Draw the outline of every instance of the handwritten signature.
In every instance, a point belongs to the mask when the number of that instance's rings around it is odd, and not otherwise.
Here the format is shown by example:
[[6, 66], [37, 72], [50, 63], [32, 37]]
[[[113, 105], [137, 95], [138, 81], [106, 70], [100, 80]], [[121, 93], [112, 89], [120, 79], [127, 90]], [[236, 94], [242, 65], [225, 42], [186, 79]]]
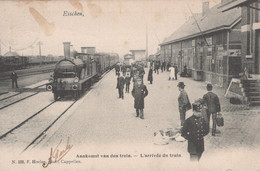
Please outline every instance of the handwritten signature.
[[62, 141], [61, 139], [59, 143], [53, 151], [53, 147], [52, 149], [51, 147], [50, 156], [48, 160], [48, 163], [45, 162], [41, 165], [45, 168], [51, 164], [59, 161], [68, 153], [73, 146], [73, 144], [72, 146], [69, 142], [69, 136], [67, 142], [65, 149], [60, 151], [59, 150], [58, 148], [61, 143], [62, 143]]

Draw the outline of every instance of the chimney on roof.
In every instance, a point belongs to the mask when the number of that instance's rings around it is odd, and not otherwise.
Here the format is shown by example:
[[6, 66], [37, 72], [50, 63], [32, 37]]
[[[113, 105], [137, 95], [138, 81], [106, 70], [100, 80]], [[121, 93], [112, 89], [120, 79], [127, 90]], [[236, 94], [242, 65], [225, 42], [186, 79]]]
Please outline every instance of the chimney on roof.
[[205, 2], [203, 2], [202, 7], [202, 14], [203, 16], [209, 12], [209, 2], [207, 1]]
[[11, 46], [9, 46], [9, 52], [11, 52]]

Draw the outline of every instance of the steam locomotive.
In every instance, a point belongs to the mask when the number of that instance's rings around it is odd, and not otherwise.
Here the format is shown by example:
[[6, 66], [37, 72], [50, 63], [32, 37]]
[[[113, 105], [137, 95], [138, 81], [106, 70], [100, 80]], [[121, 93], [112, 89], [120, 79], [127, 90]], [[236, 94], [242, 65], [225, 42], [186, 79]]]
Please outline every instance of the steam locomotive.
[[55, 66], [54, 73], [50, 83], [46, 86], [47, 90], [52, 90], [53, 94], [55, 100], [66, 95], [72, 95], [76, 100], [84, 93], [85, 89], [89, 87], [93, 81], [103, 73], [108, 70], [113, 68], [115, 64], [120, 60], [118, 54], [112, 53], [95, 53], [95, 47], [81, 47], [81, 53], [75, 52], [70, 52], [70, 42], [64, 42], [64, 54], [65, 58], [60, 60]]

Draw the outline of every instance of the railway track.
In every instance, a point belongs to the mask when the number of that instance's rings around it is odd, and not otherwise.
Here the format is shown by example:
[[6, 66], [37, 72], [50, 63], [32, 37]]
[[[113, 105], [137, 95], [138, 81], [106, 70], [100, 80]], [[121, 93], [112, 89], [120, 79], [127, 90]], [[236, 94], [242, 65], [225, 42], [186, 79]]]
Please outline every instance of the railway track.
[[47, 128], [46, 128], [34, 139], [32, 139], [34, 140], [30, 142], [23, 151], [23, 152], [25, 151], [31, 146], [41, 137], [57, 122], [72, 106], [77, 102], [75, 101], [71, 104], [60, 114], [58, 116], [53, 122], [50, 122], [52, 123], [48, 125]]
[[21, 151], [24, 152], [39, 139], [47, 131], [77, 102], [75, 101], [54, 101], [44, 107], [17, 125], [0, 136], [0, 139], [1, 143], [9, 143], [13, 145], [13, 143], [17, 142], [18, 139], [20, 144], [21, 143], [24, 149]]
[[[54, 66], [48, 66], [50, 67], [33, 69], [26, 71], [28, 70], [17, 72], [17, 73], [19, 77], [23, 77], [32, 75], [36, 75], [44, 73], [48, 73], [53, 72], [54, 68]], [[6, 73], [4, 73], [0, 75], [0, 81], [9, 80], [10, 78], [10, 73], [8, 72]]]
[[40, 110], [29, 117], [20, 123], [16, 126], [0, 136], [0, 140], [5, 137], [9, 134], [13, 132], [13, 131], [17, 129], [23, 125], [31, 119], [42, 112], [44, 110], [56, 102], [57, 101], [54, 101], [44, 107]]
[[[13, 95], [6, 97], [2, 99], [0, 99], [0, 100], [2, 104], [0, 104], [0, 110], [4, 109], [5, 108], [13, 105], [24, 100], [36, 95], [40, 93], [41, 90], [36, 91], [38, 92], [34, 92], [32, 93], [28, 91], [35, 90], [46, 85], [47, 84], [42, 84], [44, 85], [40, 85], [32, 89], [27, 90]], [[17, 99], [10, 100], [10, 98], [13, 98], [18, 96], [19, 94], [21, 97]]]
[[[24, 91], [19, 92], [9, 96], [5, 97], [1, 99], [0, 100], [1, 101], [11, 98], [26, 92], [33, 90], [46, 85], [47, 84], [44, 84], [37, 86], [31, 89], [27, 89]], [[6, 92], [5, 94], [7, 94]]]
[[[7, 144], [12, 144], [12, 146], [16, 143], [20, 143], [18, 147], [23, 147], [22, 152], [24, 152], [29, 149], [27, 148], [32, 148], [42, 141], [45, 137], [47, 132], [62, 116], [66, 114], [69, 109], [74, 105], [75, 105], [77, 101], [65, 100], [64, 102], [63, 98], [56, 101], [54, 101], [46, 105], [36, 112], [32, 114], [28, 115], [29, 117], [21, 121], [10, 129], [8, 129], [1, 135], [0, 136], [0, 143], [4, 145]], [[101, 77], [102, 78], [110, 71], [106, 71], [108, 72], [103, 73]], [[90, 87], [83, 96], [87, 94], [91, 89]]]

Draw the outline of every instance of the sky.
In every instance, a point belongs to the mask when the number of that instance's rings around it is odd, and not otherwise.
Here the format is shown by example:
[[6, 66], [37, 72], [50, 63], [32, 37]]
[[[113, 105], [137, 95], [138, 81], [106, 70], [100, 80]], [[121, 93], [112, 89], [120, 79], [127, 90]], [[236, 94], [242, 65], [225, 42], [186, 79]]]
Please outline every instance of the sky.
[[[110, 0], [44, 0], [29, 0], [25, 1], [21, 0], [16, 0], [12, 1], [0, 1], [0, 30], [1, 54], [3, 55], [8, 51], [10, 47], [20, 55], [39, 55], [39, 41], [41, 45], [41, 54], [46, 55], [50, 54], [57, 55], [64, 55], [63, 42], [71, 42], [75, 50], [80, 51], [80, 47], [85, 46], [92, 46], [96, 47], [97, 52], [109, 52], [118, 53], [121, 57], [132, 49], [146, 49], [146, 27], [148, 38], [148, 55], [156, 53], [159, 44], [183, 24], [191, 15], [188, 5], [193, 13], [201, 13], [202, 9], [202, 2], [207, 0]], [[85, 16], [63, 16], [65, 11], [81, 13]], [[221, 2], [221, 0], [208, 0], [211, 7]]]

